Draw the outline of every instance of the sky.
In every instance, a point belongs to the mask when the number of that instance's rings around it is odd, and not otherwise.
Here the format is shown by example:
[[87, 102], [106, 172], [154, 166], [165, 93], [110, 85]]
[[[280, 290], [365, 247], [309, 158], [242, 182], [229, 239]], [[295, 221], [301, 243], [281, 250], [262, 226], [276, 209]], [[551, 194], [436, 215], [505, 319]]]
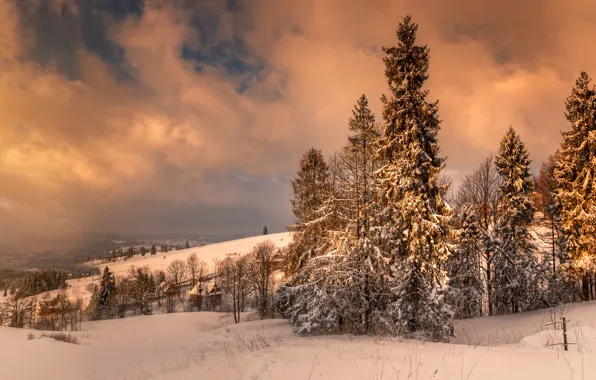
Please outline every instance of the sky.
[[259, 234], [265, 224], [275, 233], [292, 223], [290, 182], [303, 152], [313, 146], [329, 154], [346, 143], [348, 117], [359, 95], [366, 94], [380, 122], [381, 95], [387, 92], [381, 47], [396, 44], [395, 30], [402, 17], [409, 13], [419, 25], [418, 41], [430, 47], [429, 99], [439, 99], [441, 153], [447, 157], [447, 171], [457, 181], [498, 148], [499, 141], [510, 125], [516, 129], [527, 146], [535, 168], [558, 147], [561, 131], [569, 128], [564, 116], [564, 102], [582, 69], [596, 73], [596, 50], [592, 48], [596, 27], [596, 3], [590, 0], [530, 0], [485, 1], [481, 0], [301, 0], [145, 0], [0, 0], [0, 243], [42, 245], [72, 243], [88, 232], [204, 234], [208, 233]]

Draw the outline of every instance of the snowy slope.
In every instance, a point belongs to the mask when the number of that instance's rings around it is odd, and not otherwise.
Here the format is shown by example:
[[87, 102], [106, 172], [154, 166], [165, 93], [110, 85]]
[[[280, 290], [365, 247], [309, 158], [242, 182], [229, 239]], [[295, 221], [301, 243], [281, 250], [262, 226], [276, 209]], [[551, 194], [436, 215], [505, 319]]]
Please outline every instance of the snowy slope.
[[[508, 344], [517, 344], [524, 337], [536, 334], [550, 327], [544, 326], [552, 321], [552, 314], [560, 308], [549, 308], [523, 313], [498, 316], [484, 317], [455, 321], [455, 328], [456, 338], [452, 339], [453, 343], [486, 346], [492, 346]], [[567, 304], [565, 314], [569, 321], [568, 326], [570, 334], [576, 334], [573, 330], [579, 327], [587, 327], [596, 328], [596, 301]], [[560, 321], [560, 316], [556, 316], [555, 320]]]
[[[276, 234], [263, 235], [247, 238], [213, 244], [200, 247], [186, 249], [164, 253], [157, 253], [156, 255], [136, 256], [129, 259], [105, 264], [99, 264], [89, 263], [88, 266], [95, 266], [102, 270], [107, 265], [117, 276], [127, 276], [127, 272], [131, 265], [138, 267], [148, 266], [151, 271], [158, 270], [164, 270], [173, 260], [186, 260], [192, 253], [196, 253], [199, 259], [204, 260], [211, 269], [214, 259], [223, 259], [229, 254], [245, 254], [251, 251], [253, 247], [259, 243], [270, 240], [279, 248], [285, 247], [288, 243], [290, 239], [290, 233], [278, 233]], [[73, 300], [80, 297], [86, 303], [89, 299], [89, 295], [85, 288], [91, 283], [99, 281], [99, 277], [89, 277], [91, 278], [76, 279], [67, 281], [69, 287], [67, 291], [69, 297]], [[56, 291], [50, 293], [54, 295]]]
[[200, 247], [186, 249], [164, 253], [157, 253], [156, 255], [136, 256], [126, 261], [121, 261], [100, 265], [93, 265], [101, 269], [107, 265], [116, 275], [124, 275], [131, 265], [138, 267], [147, 265], [152, 270], [164, 270], [173, 260], [181, 260], [185, 261], [192, 253], [196, 253], [199, 259], [204, 261], [211, 266], [214, 259], [224, 259], [227, 255], [236, 253], [241, 254], [247, 253], [257, 244], [270, 239], [279, 248], [286, 246], [290, 238], [290, 233], [279, 233], [277, 234], [263, 235], [242, 239], [212, 244]]
[[[41, 379], [235, 379], [275, 379], [286, 380], [331, 379], [353, 380], [404, 379], [466, 380], [589, 379], [596, 378], [596, 354], [588, 349], [584, 352], [563, 352], [529, 345], [534, 339], [525, 340], [525, 349], [518, 344], [496, 347], [475, 347], [463, 345], [424, 343], [416, 341], [345, 336], [300, 338], [292, 335], [290, 326], [283, 320], [249, 322], [233, 325], [229, 316], [202, 312], [142, 316], [123, 319], [84, 323], [82, 332], [74, 333], [81, 338], [81, 345], [58, 342], [47, 338], [27, 340], [28, 330], [0, 328], [0, 357], [2, 361], [2, 379], [12, 380]], [[596, 304], [586, 304], [586, 312], [596, 313]], [[488, 322], [485, 327], [492, 329], [492, 325]], [[37, 337], [40, 331], [32, 331]]]

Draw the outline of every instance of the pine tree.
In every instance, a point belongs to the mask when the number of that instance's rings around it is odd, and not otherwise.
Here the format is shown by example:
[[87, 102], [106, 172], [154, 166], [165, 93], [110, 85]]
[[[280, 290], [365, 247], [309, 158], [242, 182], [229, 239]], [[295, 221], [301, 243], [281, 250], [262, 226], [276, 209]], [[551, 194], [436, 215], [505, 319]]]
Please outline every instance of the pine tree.
[[268, 231], [267, 226], [264, 226], [262, 232], [263, 235], [267, 235], [268, 233]]
[[535, 249], [528, 229], [533, 220], [534, 210], [531, 200], [534, 187], [529, 166], [531, 162], [525, 146], [513, 128], [509, 128], [502, 140], [495, 164], [502, 181], [499, 193], [498, 225], [495, 232], [498, 248], [493, 259], [494, 273], [492, 280], [493, 298], [492, 303], [499, 313], [515, 312], [532, 307], [533, 299], [536, 295], [536, 281], [532, 278], [536, 273], [536, 263], [531, 252]]
[[460, 319], [482, 316], [483, 282], [481, 275], [481, 266], [480, 257], [482, 249], [482, 232], [476, 216], [471, 207], [468, 206], [463, 208], [459, 217], [459, 228], [457, 242], [457, 248], [449, 258], [447, 264], [447, 268], [450, 280], [449, 284], [454, 290], [450, 298], [455, 312], [455, 317]]
[[567, 250], [570, 257], [573, 271], [577, 278], [582, 280], [583, 299], [587, 301], [590, 297], [590, 275], [594, 270], [595, 259], [594, 250], [594, 239], [596, 235], [596, 193], [594, 183], [596, 176], [596, 90], [591, 84], [591, 79], [586, 72], [582, 71], [570, 95], [566, 100], [566, 117], [571, 125], [571, 130], [562, 133], [563, 139], [557, 158], [554, 173], [558, 189], [556, 200], [560, 206], [562, 226], [565, 233]]
[[331, 190], [329, 168], [323, 157], [322, 152], [311, 147], [302, 157], [300, 161], [300, 167], [296, 177], [292, 182], [294, 197], [291, 202], [296, 222], [289, 229], [292, 233], [292, 241], [289, 246], [287, 258], [287, 271], [291, 274], [300, 269], [310, 257], [314, 257], [325, 251], [328, 246], [329, 211]]
[[106, 265], [102, 277], [100, 281], [99, 296], [99, 312], [101, 316], [105, 319], [109, 319], [113, 317], [114, 298], [116, 294], [116, 282], [114, 274], [113, 274]]
[[188, 240], [186, 240], [185, 247], [187, 249], [191, 248], [190, 247], [190, 245]]
[[140, 252], [141, 256], [145, 256], [146, 254], [146, 250], [144, 246], [141, 246], [140, 248]]
[[446, 283], [445, 264], [450, 252], [448, 241], [450, 230], [450, 208], [441, 197], [446, 190], [437, 184], [437, 179], [444, 165], [444, 159], [440, 158], [437, 136], [441, 123], [437, 116], [438, 104], [426, 101], [428, 91], [422, 88], [428, 78], [429, 50], [427, 46], [416, 45], [417, 25], [407, 15], [401, 22], [397, 31], [398, 46], [384, 48], [385, 71], [392, 97], [382, 97], [383, 106], [384, 133], [379, 142], [378, 158], [382, 165], [376, 172], [376, 180], [379, 187], [381, 209], [375, 222], [376, 243], [389, 265], [388, 284], [391, 296], [388, 312], [393, 319], [397, 333], [422, 335], [435, 340], [445, 340], [451, 329], [452, 313], [444, 298], [444, 291]]
[[151, 247], [151, 252], [150, 250], [151, 254], [150, 252], [151, 255], [156, 255], [156, 246], [153, 244]]

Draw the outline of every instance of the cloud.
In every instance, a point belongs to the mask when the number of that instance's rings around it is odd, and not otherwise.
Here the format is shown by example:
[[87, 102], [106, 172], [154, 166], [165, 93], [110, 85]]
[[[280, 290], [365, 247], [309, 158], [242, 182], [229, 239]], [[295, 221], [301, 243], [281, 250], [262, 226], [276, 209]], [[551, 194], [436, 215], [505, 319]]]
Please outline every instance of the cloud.
[[[393, 44], [399, 19], [409, 12], [420, 25], [419, 39], [431, 48], [430, 98], [440, 100], [441, 149], [456, 180], [498, 148], [499, 140], [510, 125], [518, 129], [536, 165], [557, 148], [560, 130], [566, 128], [563, 103], [581, 69], [591, 70], [596, 63], [596, 54], [591, 47], [596, 6], [587, 1], [546, 0], [538, 8], [526, 1], [491, 2], [466, 0], [425, 2], [378, 0], [346, 3], [336, 0], [320, 1], [254, 0], [229, 6], [219, 1], [191, 2], [145, 1], [137, 11], [125, 14], [109, 12], [109, 0], [99, 1], [100, 11], [72, 1], [52, 1], [49, 9], [18, 7], [10, 0], [0, 0], [0, 198], [12, 207], [0, 209], [9, 222], [0, 222], [4, 240], [19, 240], [26, 236], [72, 239], [87, 230], [138, 231], [254, 231], [253, 223], [267, 224], [273, 232], [291, 222], [288, 179], [296, 169], [299, 155], [312, 145], [330, 152], [344, 144], [352, 106], [364, 92], [380, 121], [380, 95], [387, 92], [380, 46]], [[65, 30], [40, 34], [28, 21], [50, 16], [69, 21]], [[44, 51], [43, 60], [35, 53], [43, 46], [55, 46], [66, 51]], [[71, 39], [52, 44], [58, 37]]]

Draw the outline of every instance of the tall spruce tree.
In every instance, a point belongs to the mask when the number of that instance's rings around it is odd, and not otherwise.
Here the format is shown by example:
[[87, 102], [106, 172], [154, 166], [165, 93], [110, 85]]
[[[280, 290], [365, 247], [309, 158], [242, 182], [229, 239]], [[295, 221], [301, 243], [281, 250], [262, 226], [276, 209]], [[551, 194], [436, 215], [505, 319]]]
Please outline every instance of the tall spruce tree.
[[531, 199], [534, 186], [529, 166], [531, 162], [525, 146], [513, 128], [509, 128], [502, 140], [494, 163], [501, 178], [499, 194], [498, 222], [495, 233], [498, 247], [494, 258], [493, 256], [494, 274], [492, 279], [493, 305], [499, 313], [515, 312], [531, 308], [536, 294], [536, 263], [533, 256], [534, 245], [528, 228], [532, 223], [534, 215], [534, 209]]
[[594, 181], [596, 181], [596, 91], [587, 73], [582, 71], [570, 95], [565, 101], [566, 111], [565, 115], [571, 126], [570, 130], [562, 133], [563, 140], [557, 158], [554, 173], [558, 189], [557, 196], [557, 201], [560, 207], [562, 226], [566, 236], [566, 247], [572, 263], [573, 274], [582, 280], [582, 291], [584, 300], [588, 300], [590, 296], [590, 274], [593, 273], [595, 264], [594, 243], [596, 235], [596, 189]]
[[306, 260], [323, 252], [328, 247], [329, 207], [332, 190], [331, 186], [329, 168], [320, 150], [312, 148], [305, 152], [300, 161], [300, 167], [295, 178], [292, 182], [294, 196], [291, 202], [295, 219], [294, 223], [289, 229], [292, 234], [292, 242], [289, 247], [287, 269], [290, 274], [295, 272], [305, 264]]
[[443, 189], [437, 184], [437, 179], [444, 165], [444, 159], [439, 157], [439, 148], [437, 137], [440, 127], [437, 102], [427, 102], [428, 91], [422, 87], [428, 78], [429, 56], [429, 47], [416, 44], [417, 26], [408, 14], [402, 21], [397, 31], [397, 46], [384, 48], [385, 73], [391, 93], [390, 97], [382, 96], [383, 107], [384, 133], [379, 143], [378, 158], [383, 164], [376, 172], [376, 180], [379, 187], [381, 208], [375, 223], [378, 249], [385, 255], [388, 266], [388, 284], [391, 296], [388, 311], [393, 320], [397, 333], [422, 336], [436, 340], [444, 340], [450, 332], [452, 313], [444, 298], [444, 291], [446, 283], [445, 264], [450, 252], [448, 241], [450, 230], [450, 208], [442, 198]]

